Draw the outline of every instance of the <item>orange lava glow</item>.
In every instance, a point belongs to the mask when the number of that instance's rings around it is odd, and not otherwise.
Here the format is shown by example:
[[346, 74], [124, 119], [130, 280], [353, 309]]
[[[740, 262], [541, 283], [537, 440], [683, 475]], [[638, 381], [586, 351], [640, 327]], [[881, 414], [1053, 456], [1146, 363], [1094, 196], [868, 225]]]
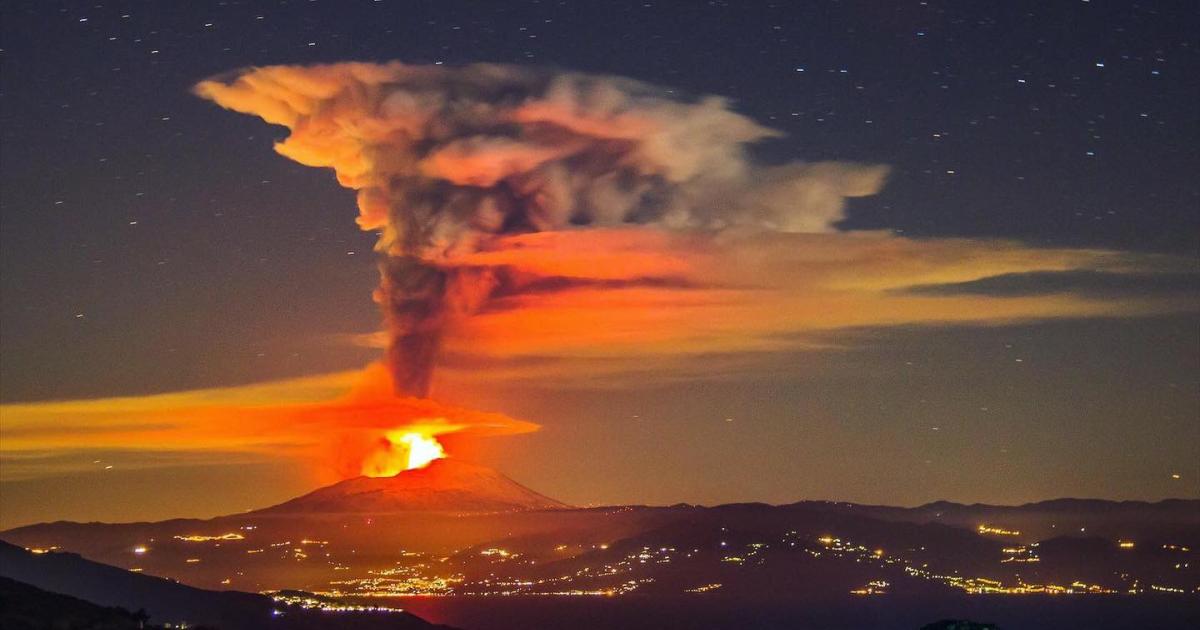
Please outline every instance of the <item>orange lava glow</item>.
[[391, 477], [403, 471], [425, 467], [434, 460], [446, 457], [446, 453], [442, 445], [434, 436], [415, 431], [396, 430], [387, 432], [380, 448], [368, 455], [362, 465], [362, 474], [369, 477]]
[[[230, 458], [279, 458], [309, 463], [313, 484], [327, 484], [363, 474], [381, 476], [424, 465], [445, 453], [470, 457], [479, 439], [537, 431], [540, 425], [508, 416], [424, 399], [395, 397], [388, 369], [381, 364], [371, 364], [365, 370], [261, 384], [139, 397], [62, 401], [3, 406], [5, 436], [0, 445], [0, 454], [16, 450], [115, 448], [134, 443], [163, 452], [209, 451]], [[5, 475], [27, 476], [31, 470], [5, 464]]]

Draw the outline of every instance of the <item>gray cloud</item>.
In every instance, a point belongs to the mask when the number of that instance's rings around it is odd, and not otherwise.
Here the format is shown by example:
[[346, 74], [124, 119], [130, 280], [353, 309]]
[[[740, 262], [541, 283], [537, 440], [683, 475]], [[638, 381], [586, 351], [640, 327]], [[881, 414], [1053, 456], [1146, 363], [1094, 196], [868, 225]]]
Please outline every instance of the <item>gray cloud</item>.
[[876, 194], [886, 177], [887, 167], [838, 162], [759, 165], [747, 156], [746, 145], [781, 134], [731, 110], [726, 99], [712, 96], [685, 98], [663, 88], [624, 78], [489, 64], [459, 67], [415, 66], [395, 62], [252, 68], [200, 82], [194, 92], [224, 107], [288, 127], [292, 134], [275, 147], [280, 154], [307, 165], [333, 168], [341, 185], [357, 190], [360, 227], [380, 231], [381, 281], [377, 296], [390, 332], [389, 362], [399, 393], [427, 396], [432, 369], [447, 328], [458, 319], [476, 312], [498, 288], [514, 284], [504, 269], [450, 264], [500, 235], [632, 224], [714, 232], [734, 228], [787, 232], [826, 232], [844, 217], [845, 198]]

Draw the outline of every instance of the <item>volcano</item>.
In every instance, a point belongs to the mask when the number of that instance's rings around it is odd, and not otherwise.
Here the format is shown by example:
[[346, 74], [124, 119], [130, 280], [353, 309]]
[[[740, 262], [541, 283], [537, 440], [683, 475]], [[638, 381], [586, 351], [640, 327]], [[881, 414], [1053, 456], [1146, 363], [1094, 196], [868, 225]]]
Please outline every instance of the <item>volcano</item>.
[[510, 479], [496, 470], [443, 457], [424, 467], [403, 471], [391, 477], [356, 477], [342, 481], [272, 507], [256, 512], [267, 514], [347, 513], [434, 512], [486, 513], [566, 508], [570, 506], [540, 494]]

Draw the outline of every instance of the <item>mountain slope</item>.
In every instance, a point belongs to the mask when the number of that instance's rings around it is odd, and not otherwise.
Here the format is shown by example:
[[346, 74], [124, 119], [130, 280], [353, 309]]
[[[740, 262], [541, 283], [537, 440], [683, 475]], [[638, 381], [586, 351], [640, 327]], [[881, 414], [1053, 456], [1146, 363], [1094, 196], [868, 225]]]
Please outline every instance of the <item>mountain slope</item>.
[[[153, 623], [202, 624], [226, 630], [257, 630], [262, 628], [319, 630], [351, 624], [361, 629], [388, 628], [395, 630], [413, 630], [444, 627], [431, 625], [410, 614], [401, 612], [382, 615], [344, 613], [333, 619], [318, 611], [307, 611], [277, 603], [265, 595], [233, 591], [217, 591], [194, 588], [167, 579], [127, 571], [114, 566], [91, 561], [72, 553], [49, 553], [35, 554], [0, 540], [0, 576], [52, 593], [65, 595], [101, 606], [146, 611]], [[282, 615], [274, 614], [279, 609], [287, 611]], [[49, 606], [54, 598], [45, 600]]]
[[479, 513], [567, 508], [564, 504], [526, 488], [493, 469], [445, 458], [436, 460], [424, 468], [404, 471], [392, 477], [360, 477], [352, 478], [257, 512], [267, 514], [312, 513], [370, 513], [374, 514], [411, 511], [433, 511]]
[[143, 621], [136, 614], [120, 608], [102, 607], [80, 599], [46, 591], [16, 580], [0, 577], [0, 628], [15, 630], [46, 628], [103, 628], [109, 630], [137, 630], [141, 628], [161, 628], [161, 626], [144, 626]]
[[241, 620], [257, 619], [264, 623], [269, 619], [273, 602], [265, 596], [250, 593], [209, 591], [181, 585], [166, 579], [134, 573], [112, 566], [90, 561], [71, 553], [34, 554], [8, 543], [0, 542], [0, 575], [52, 592], [65, 594], [105, 606], [117, 606], [130, 610], [145, 609], [151, 612], [156, 622], [186, 622], [230, 626]]

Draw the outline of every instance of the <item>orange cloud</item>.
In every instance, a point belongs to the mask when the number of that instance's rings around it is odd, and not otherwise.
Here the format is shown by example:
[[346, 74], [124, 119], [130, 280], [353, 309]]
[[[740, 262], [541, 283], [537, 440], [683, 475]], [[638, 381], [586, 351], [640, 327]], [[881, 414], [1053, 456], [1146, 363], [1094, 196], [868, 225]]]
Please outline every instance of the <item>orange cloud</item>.
[[5, 430], [0, 455], [47, 451], [136, 449], [144, 451], [253, 453], [315, 462], [328, 480], [356, 475], [362, 461], [388, 431], [400, 429], [448, 437], [443, 440], [453, 455], [455, 444], [464, 445], [477, 438], [537, 431], [539, 425], [500, 414], [443, 405], [427, 399], [397, 398], [391, 394], [390, 379], [381, 364], [358, 371], [270, 383], [137, 397], [13, 404], [0, 407]]
[[628, 357], [643, 360], [656, 356], [779, 350], [810, 343], [817, 333], [856, 327], [962, 323], [988, 325], [1049, 318], [1136, 315], [1187, 308], [1191, 302], [1160, 296], [1114, 298], [1067, 292], [1002, 296], [908, 291], [913, 287], [949, 285], [1009, 274], [1095, 270], [1118, 274], [1155, 267], [1154, 259], [1104, 250], [1038, 249], [1007, 241], [970, 239], [908, 239], [881, 233], [786, 234], [754, 232], [711, 235], [672, 232], [651, 228], [546, 232], [512, 236], [450, 261], [454, 264], [507, 268], [515, 279], [480, 312], [459, 322], [446, 339], [447, 347], [457, 354], [502, 357]]

